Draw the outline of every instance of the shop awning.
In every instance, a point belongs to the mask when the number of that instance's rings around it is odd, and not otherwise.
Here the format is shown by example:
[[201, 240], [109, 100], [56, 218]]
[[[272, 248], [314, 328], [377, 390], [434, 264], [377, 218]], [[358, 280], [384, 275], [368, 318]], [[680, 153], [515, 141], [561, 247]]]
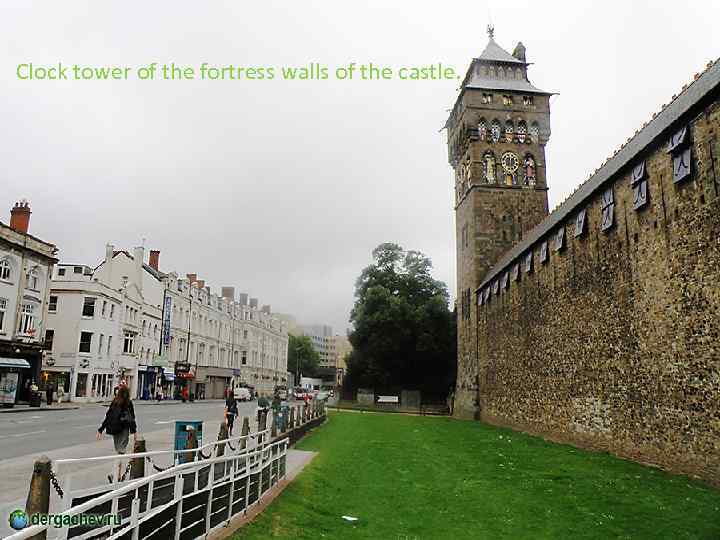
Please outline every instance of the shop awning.
[[9, 368], [31, 368], [30, 364], [24, 359], [20, 358], [0, 358], [0, 367]]

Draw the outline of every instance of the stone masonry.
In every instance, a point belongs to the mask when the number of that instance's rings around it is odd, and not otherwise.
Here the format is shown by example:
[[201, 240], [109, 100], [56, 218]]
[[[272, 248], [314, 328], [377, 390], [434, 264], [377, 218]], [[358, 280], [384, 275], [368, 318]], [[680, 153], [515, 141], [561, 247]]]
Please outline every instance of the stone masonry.
[[[709, 482], [720, 484], [720, 195], [720, 143], [720, 63], [716, 62], [699, 75], [549, 216], [499, 257], [486, 255], [491, 262], [473, 296], [473, 310], [477, 315], [477, 357], [472, 360], [477, 386], [469, 390], [480, 407], [477, 415], [484, 421], [662, 466], [669, 470], [697, 475]], [[473, 218], [488, 219], [493, 209], [480, 205]], [[458, 393], [468, 376], [459, 374]], [[529, 203], [516, 207], [521, 214]]]

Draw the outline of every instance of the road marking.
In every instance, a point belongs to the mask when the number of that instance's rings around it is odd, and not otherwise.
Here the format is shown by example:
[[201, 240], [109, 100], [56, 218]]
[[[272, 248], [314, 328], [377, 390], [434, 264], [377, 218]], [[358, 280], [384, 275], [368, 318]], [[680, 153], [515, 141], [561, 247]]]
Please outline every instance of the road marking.
[[11, 435], [14, 437], [20, 437], [24, 436], [37, 434], [44, 433], [47, 431], [45, 430], [42, 430], [38, 431], [30, 432], [18, 434]]
[[95, 423], [91, 424], [88, 424], [80, 426], [74, 426], [73, 429], [85, 429], [89, 427], [97, 427], [97, 424]]

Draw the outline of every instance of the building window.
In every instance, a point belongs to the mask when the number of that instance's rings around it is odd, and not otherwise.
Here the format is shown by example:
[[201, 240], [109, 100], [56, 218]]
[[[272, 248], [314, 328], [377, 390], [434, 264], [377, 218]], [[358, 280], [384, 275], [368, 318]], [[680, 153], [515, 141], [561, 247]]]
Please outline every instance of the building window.
[[76, 266], [73, 268], [73, 272], [76, 274], [82, 274], [83, 268], [80, 266]]
[[135, 336], [132, 332], [124, 332], [123, 353], [126, 354], [132, 354], [134, 351], [134, 338]]
[[26, 288], [33, 290], [38, 290], [39, 279], [38, 276], [37, 269], [33, 268], [27, 273], [26, 278]]
[[0, 279], [7, 281], [11, 280], [12, 274], [11, 267], [9, 262], [6, 258], [0, 261]]
[[52, 295], [49, 297], [48, 312], [53, 313], [57, 313], [58, 297]]
[[95, 301], [95, 297], [85, 297], [83, 306], [82, 315], [84, 317], [93, 317], [94, 315]]
[[247, 363], [247, 353], [246, 351], [242, 351], [242, 354], [241, 359], [242, 365], [246, 365]]
[[534, 143], [538, 143], [539, 141], [539, 126], [537, 122], [533, 122], [533, 123], [530, 128], [529, 133], [529, 141], [527, 142]]
[[0, 298], [0, 331], [4, 331], [4, 323], [6, 314], [7, 306], [7, 299], [5, 298]]
[[103, 300], [101, 314], [102, 318], [106, 316], [107, 305], [107, 301]]
[[65, 276], [66, 272], [66, 270], [65, 268], [61, 268], [59, 269], [58, 270], [58, 276]]
[[605, 231], [611, 228], [614, 223], [614, 199], [612, 186], [602, 193], [601, 205], [602, 209], [601, 231]]
[[80, 337], [79, 352], [84, 353], [91, 353], [92, 333], [90, 332], [81, 332]]
[[523, 103], [525, 106], [529, 106], [533, 105], [533, 96], [523, 96]]
[[32, 304], [23, 304], [22, 309], [22, 315], [20, 323], [20, 333], [25, 334], [34, 334], [34, 316], [35, 306]]
[[99, 338], [98, 351], [98, 356], [101, 357], [103, 352], [104, 338], [104, 334], [100, 334]]
[[47, 329], [45, 333], [45, 337], [43, 347], [43, 349], [48, 351], [52, 351], [54, 338], [54, 330], [50, 329]]
[[107, 349], [107, 356], [110, 356], [111, 354], [111, 347], [113, 336], [111, 335], [108, 336]]
[[111, 304], [110, 307], [110, 311], [109, 318], [112, 319], [114, 318], [115, 305], [113, 304]]

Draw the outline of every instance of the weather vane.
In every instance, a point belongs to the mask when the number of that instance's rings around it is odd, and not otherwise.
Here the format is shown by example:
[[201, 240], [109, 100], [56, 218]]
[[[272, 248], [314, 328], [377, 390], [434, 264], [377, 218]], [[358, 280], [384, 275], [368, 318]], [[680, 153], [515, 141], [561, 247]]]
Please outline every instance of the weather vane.
[[493, 39], [494, 37], [494, 27], [492, 24], [488, 24], [487, 28], [487, 32], [490, 39]]

